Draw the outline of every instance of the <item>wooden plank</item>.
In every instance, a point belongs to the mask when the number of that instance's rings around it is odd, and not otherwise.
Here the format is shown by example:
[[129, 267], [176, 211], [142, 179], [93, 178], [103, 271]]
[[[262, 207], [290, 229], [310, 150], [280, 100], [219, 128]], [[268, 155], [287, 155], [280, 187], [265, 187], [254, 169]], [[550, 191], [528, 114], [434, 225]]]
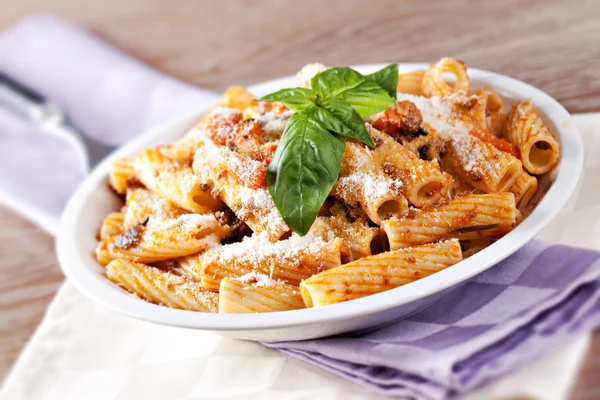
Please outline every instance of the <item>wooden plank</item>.
[[54, 250], [54, 239], [40, 229], [4, 208], [0, 208], [0, 381], [2, 381], [13, 362], [41, 319], [48, 304], [53, 297], [64, 278], [58, 266]]
[[248, 84], [295, 72], [303, 63], [319, 61], [332, 65], [389, 61], [431, 61], [448, 54], [460, 59], [470, 66], [500, 72], [525, 81], [550, 93], [572, 112], [584, 112], [600, 110], [600, 69], [596, 67], [600, 61], [600, 33], [599, 2], [591, 0], [553, 1], [506, 0], [501, 2], [437, 1], [417, 2], [342, 0], [329, 1], [325, 8], [319, 0], [306, 0], [299, 4], [272, 0], [218, 3], [177, 0], [166, 2], [158, 0], [117, 2], [109, 7], [104, 3], [88, 0], [22, 0], [4, 6], [0, 18], [0, 29], [27, 15], [51, 9], [61, 16], [93, 31], [99, 35], [160, 69], [173, 75], [212, 89], [222, 89], [231, 84]]

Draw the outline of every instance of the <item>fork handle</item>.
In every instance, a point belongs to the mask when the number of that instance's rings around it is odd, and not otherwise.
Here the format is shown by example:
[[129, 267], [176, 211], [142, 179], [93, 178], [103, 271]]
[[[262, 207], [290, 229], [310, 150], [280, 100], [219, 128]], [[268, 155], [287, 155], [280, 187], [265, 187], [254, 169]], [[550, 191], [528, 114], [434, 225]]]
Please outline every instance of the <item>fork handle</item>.
[[86, 173], [89, 172], [90, 162], [88, 151], [81, 135], [64, 124], [64, 114], [56, 107], [51, 103], [46, 101], [38, 95], [0, 74], [0, 108], [5, 108], [17, 115], [36, 124], [39, 128], [48, 133], [66, 140], [79, 149], [77, 153], [81, 160], [82, 168], [82, 172]]
[[13, 81], [4, 76], [0, 76], [0, 106], [7, 108], [14, 112], [32, 121], [39, 123], [47, 117], [48, 112], [46, 104], [41, 97]]

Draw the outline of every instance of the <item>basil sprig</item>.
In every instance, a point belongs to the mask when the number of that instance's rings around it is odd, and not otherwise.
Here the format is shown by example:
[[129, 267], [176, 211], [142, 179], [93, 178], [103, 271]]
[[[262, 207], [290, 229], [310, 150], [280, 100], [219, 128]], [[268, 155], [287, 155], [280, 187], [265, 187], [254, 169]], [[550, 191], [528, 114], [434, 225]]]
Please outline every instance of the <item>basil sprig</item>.
[[395, 103], [398, 74], [398, 64], [392, 64], [372, 74], [365, 76], [348, 67], [335, 67], [319, 73], [312, 78], [311, 83], [312, 89], [302, 88], [283, 89], [260, 98], [261, 101], [276, 101], [282, 103], [295, 112], [288, 121], [272, 160], [267, 170], [267, 184], [269, 192], [277, 208], [285, 221], [292, 230], [303, 236], [307, 233], [314, 222], [321, 207], [338, 179], [343, 155], [345, 151], [345, 137], [357, 140], [371, 147], [375, 145], [365, 126], [363, 118], [383, 110]]

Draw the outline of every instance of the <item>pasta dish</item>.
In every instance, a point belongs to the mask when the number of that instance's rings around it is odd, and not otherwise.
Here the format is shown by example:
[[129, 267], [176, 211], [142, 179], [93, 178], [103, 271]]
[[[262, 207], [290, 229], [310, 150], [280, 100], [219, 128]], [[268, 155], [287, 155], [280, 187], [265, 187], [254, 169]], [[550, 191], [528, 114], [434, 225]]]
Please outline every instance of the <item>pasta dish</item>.
[[427, 69], [398, 74], [397, 64], [365, 76], [349, 68], [333, 68], [311, 63], [298, 72], [298, 88], [285, 89], [259, 99], [241, 87], [231, 87], [218, 99], [218, 104], [180, 139], [116, 161], [112, 166], [108, 184], [124, 201], [123, 207], [104, 218], [95, 255], [111, 281], [142, 300], [173, 308], [204, 312], [233, 313], [273, 312], [323, 306], [360, 298], [411, 283], [449, 267], [482, 250], [515, 228], [532, 211], [544, 190], [538, 190], [538, 179], [554, 169], [559, 160], [560, 146], [528, 98], [510, 105], [492, 89], [473, 90], [465, 65], [456, 60], [445, 57]]

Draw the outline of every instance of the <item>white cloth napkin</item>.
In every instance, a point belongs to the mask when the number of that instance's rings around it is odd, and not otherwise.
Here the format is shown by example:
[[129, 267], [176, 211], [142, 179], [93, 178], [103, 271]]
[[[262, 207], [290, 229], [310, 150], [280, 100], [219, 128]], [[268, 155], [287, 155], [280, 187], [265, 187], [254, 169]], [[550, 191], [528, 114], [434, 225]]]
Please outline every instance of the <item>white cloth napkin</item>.
[[[336, 375], [255, 343], [225, 338], [212, 333], [156, 325], [122, 316], [92, 302], [67, 283], [61, 288], [46, 317], [18, 361], [0, 393], [0, 400], [187, 400], [211, 399], [234, 400], [372, 400], [385, 398]], [[518, 397], [543, 400], [562, 400], [567, 398], [589, 344], [589, 337], [582, 337], [564, 348], [467, 396], [466, 400], [490, 400]]]
[[[0, 395], [1, 399], [194, 399], [303, 398], [317, 399], [380, 398], [359, 386], [258, 344], [222, 338], [212, 333], [158, 326], [120, 316], [87, 300], [67, 283], [60, 290], [43, 321], [7, 379]], [[120, 143], [171, 115], [188, 110], [213, 97], [210, 93], [192, 90], [186, 85], [153, 71], [95, 39], [51, 17], [39, 17], [26, 21], [0, 38], [0, 70], [55, 101], [67, 111], [74, 124], [85, 128], [87, 134], [108, 143]], [[41, 224], [51, 233], [68, 194], [82, 177], [73, 148], [0, 110], [0, 200]], [[583, 338], [567, 348], [471, 395], [474, 400], [526, 394], [541, 399], [563, 399], [568, 393], [589, 340]], [[583, 189], [542, 237], [563, 243], [589, 247], [600, 240], [600, 209], [592, 199], [599, 194], [596, 186], [584, 180]], [[586, 138], [588, 152], [600, 150], [600, 135], [592, 129], [600, 123], [600, 114], [576, 118]], [[600, 171], [600, 165], [590, 156], [587, 169], [593, 177]], [[573, 220], [587, 223], [573, 226]]]

